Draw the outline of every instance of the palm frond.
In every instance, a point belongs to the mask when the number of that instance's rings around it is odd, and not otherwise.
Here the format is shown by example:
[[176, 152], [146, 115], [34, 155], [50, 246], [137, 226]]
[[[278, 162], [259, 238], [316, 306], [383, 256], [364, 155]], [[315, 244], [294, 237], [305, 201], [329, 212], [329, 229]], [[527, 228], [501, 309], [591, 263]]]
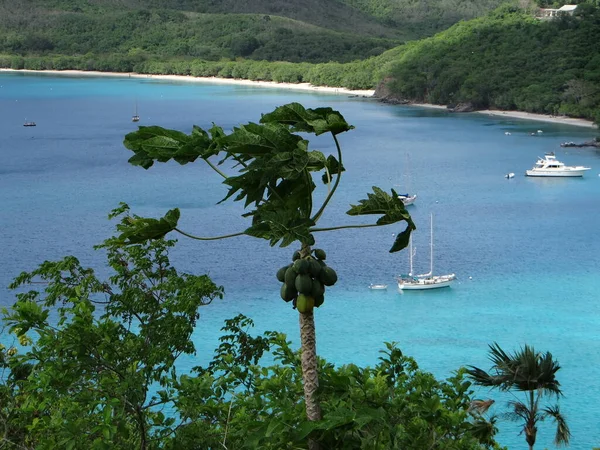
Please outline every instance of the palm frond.
[[484, 386], [495, 387], [505, 391], [513, 389], [526, 392], [535, 390], [539, 390], [542, 395], [562, 395], [560, 385], [555, 376], [560, 367], [558, 363], [549, 352], [544, 353], [538, 352], [531, 346], [525, 345], [510, 355], [495, 342], [489, 346], [489, 358], [493, 364], [490, 374], [473, 366], [467, 373], [476, 383]]
[[471, 401], [468, 410], [468, 412], [475, 412], [480, 415], [485, 413], [491, 406], [495, 401], [492, 399], [484, 400], [476, 399]]
[[505, 414], [506, 417], [516, 422], [519, 419], [523, 419], [524, 421], [528, 421], [531, 415], [531, 413], [527, 406], [524, 403], [516, 401], [511, 401], [507, 403], [512, 410]]
[[560, 412], [559, 406], [557, 405], [551, 407], [547, 407], [542, 410], [546, 415], [553, 418], [556, 423], [557, 427], [554, 442], [556, 446], [564, 445], [568, 445], [571, 435], [570, 430], [566, 422], [565, 418]]

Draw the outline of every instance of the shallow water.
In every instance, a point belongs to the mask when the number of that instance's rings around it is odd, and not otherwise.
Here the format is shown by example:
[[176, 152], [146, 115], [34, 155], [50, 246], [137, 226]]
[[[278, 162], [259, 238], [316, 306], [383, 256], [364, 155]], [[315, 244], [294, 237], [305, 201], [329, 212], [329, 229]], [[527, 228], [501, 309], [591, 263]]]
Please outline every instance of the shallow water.
[[[444, 111], [389, 105], [344, 96], [240, 86], [180, 84], [149, 79], [60, 77], [44, 75], [0, 74], [0, 222], [2, 226], [0, 268], [0, 306], [10, 305], [15, 295], [5, 287], [20, 271], [33, 269], [38, 263], [71, 254], [102, 272], [104, 260], [92, 247], [113, 233], [106, 214], [121, 201], [129, 203], [136, 214], [157, 216], [178, 205], [182, 211], [181, 228], [207, 236], [240, 231], [248, 225], [240, 218], [242, 204], [215, 205], [225, 194], [225, 188], [208, 167], [198, 164], [159, 164], [148, 171], [126, 164], [131, 154], [122, 147], [123, 136], [140, 125], [154, 124], [189, 132], [193, 123], [208, 129], [213, 122], [228, 129], [238, 124], [256, 120], [277, 106], [297, 100], [308, 107], [329, 106], [339, 110], [356, 129], [340, 136], [346, 169], [337, 195], [320, 226], [367, 222], [343, 214], [375, 185], [419, 194], [410, 210], [419, 230], [414, 234], [416, 272], [427, 271], [429, 260], [429, 213], [434, 213], [435, 273], [455, 272], [459, 278], [452, 288], [437, 291], [400, 293], [395, 289], [394, 276], [407, 270], [407, 252], [387, 253], [400, 226], [317, 234], [318, 246], [327, 250], [329, 264], [337, 270], [340, 282], [328, 291], [326, 302], [316, 315], [319, 355], [337, 363], [374, 364], [385, 341], [397, 341], [406, 354], [414, 356], [422, 367], [443, 378], [467, 363], [488, 369], [487, 345], [495, 341], [509, 351], [527, 343], [552, 352], [562, 365], [559, 376], [565, 396], [560, 403], [573, 432], [572, 449], [581, 450], [600, 445], [600, 379], [590, 374], [600, 363], [600, 347], [598, 307], [600, 241], [595, 238], [600, 217], [600, 154], [594, 149], [560, 149], [560, 142], [588, 140], [597, 133], [589, 129], [472, 114], [452, 115]], [[243, 237], [203, 244], [182, 237], [172, 259], [183, 272], [206, 273], [225, 288], [226, 298], [202, 309], [196, 336], [198, 359], [181, 361], [182, 370], [209, 360], [224, 319], [243, 313], [255, 320], [257, 332], [276, 328], [298, 343], [297, 314], [279, 299], [275, 270], [289, 261], [294, 248], [272, 248], [265, 242]], [[593, 167], [582, 179], [532, 179], [523, 175], [545, 151], [554, 151], [565, 163]], [[516, 424], [503, 425], [498, 441], [513, 448], [525, 448]], [[536, 448], [552, 447], [552, 431], [542, 426]], [[311, 140], [312, 147], [330, 153], [334, 145], [325, 136]], [[387, 291], [369, 291], [369, 283], [388, 283]], [[130, 122], [136, 100], [141, 120], [137, 125]], [[22, 127], [25, 119], [37, 122], [37, 127]], [[503, 178], [508, 171], [517, 174], [512, 180]], [[478, 395], [485, 399], [490, 393], [479, 389]], [[500, 412], [505, 403], [498, 401], [496, 411]], [[543, 134], [529, 136], [540, 128]]]

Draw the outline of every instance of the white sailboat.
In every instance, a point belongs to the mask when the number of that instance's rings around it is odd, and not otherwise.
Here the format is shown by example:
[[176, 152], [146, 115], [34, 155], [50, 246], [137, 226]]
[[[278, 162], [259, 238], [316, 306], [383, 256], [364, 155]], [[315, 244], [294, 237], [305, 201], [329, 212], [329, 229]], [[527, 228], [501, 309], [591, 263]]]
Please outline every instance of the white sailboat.
[[140, 117], [138, 114], [138, 108], [137, 101], [136, 99], [135, 105], [135, 109], [134, 114], [132, 117], [132, 122], [139, 122], [140, 118]]
[[431, 214], [430, 219], [430, 269], [429, 273], [417, 275], [413, 275], [413, 262], [414, 252], [412, 244], [412, 237], [409, 242], [409, 274], [405, 275], [400, 275], [397, 279], [399, 290], [422, 290], [449, 287], [456, 277], [455, 274], [439, 275], [433, 275], [433, 217]]

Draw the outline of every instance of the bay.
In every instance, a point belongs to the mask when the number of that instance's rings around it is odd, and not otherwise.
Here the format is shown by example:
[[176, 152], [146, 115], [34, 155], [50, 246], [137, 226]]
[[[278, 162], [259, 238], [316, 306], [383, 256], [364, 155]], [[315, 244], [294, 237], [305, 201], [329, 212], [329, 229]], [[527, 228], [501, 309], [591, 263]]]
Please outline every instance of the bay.
[[[419, 228], [414, 235], [417, 271], [428, 267], [429, 213], [434, 215], [436, 273], [456, 272], [458, 279], [453, 288], [436, 291], [400, 293], [395, 289], [394, 276], [407, 271], [407, 252], [387, 253], [400, 226], [317, 234], [318, 247], [328, 251], [328, 263], [338, 271], [339, 281], [316, 314], [318, 354], [335, 363], [375, 364], [385, 341], [395, 341], [425, 369], [442, 378], [468, 363], [488, 369], [487, 345], [495, 341], [508, 351], [528, 343], [553, 354], [563, 366], [558, 374], [565, 397], [559, 401], [573, 432], [571, 448], [581, 450], [600, 445], [600, 380], [592, 374], [600, 364], [599, 265], [600, 245], [595, 233], [600, 220], [600, 154], [594, 149], [561, 149], [560, 142], [590, 140], [598, 131], [577, 127], [472, 114], [454, 115], [442, 110], [386, 105], [364, 99], [319, 93], [238, 86], [167, 82], [151, 79], [110, 78], [1, 73], [0, 78], [0, 247], [0, 306], [10, 306], [15, 296], [6, 286], [20, 271], [31, 270], [39, 263], [72, 254], [101, 273], [107, 273], [102, 254], [91, 249], [114, 232], [114, 223], [107, 221], [107, 213], [123, 200], [139, 215], [160, 216], [177, 205], [182, 211], [181, 228], [205, 236], [234, 233], [248, 226], [240, 217], [243, 204], [215, 205], [227, 192], [217, 176], [204, 164], [159, 164], [147, 171], [126, 163], [131, 154], [122, 145], [123, 137], [139, 125], [157, 125], [189, 132], [193, 124], [209, 129], [213, 122], [227, 129], [254, 120], [282, 104], [297, 101], [308, 107], [332, 106], [357, 128], [340, 136], [346, 170], [338, 193], [320, 226], [365, 223], [344, 213], [375, 186], [414, 191], [419, 196], [410, 211]], [[171, 257], [180, 271], [207, 273], [226, 290], [225, 298], [202, 309], [196, 335], [198, 357], [181, 361], [182, 371], [209, 360], [224, 320], [242, 312], [256, 322], [256, 332], [270, 329], [286, 332], [294, 343], [299, 343], [297, 313], [279, 299], [275, 270], [289, 262], [294, 248], [270, 248], [267, 242], [243, 237], [208, 243], [181, 238]], [[582, 179], [532, 179], [523, 175], [548, 150], [567, 163], [593, 167]], [[526, 447], [516, 423], [502, 424], [498, 442], [511, 448]], [[552, 447], [552, 424], [541, 425], [536, 448]], [[311, 140], [311, 146], [329, 154], [335, 149], [325, 136]], [[369, 283], [388, 283], [388, 291], [369, 291]], [[141, 119], [139, 124], [130, 123], [136, 101]], [[478, 387], [478, 397], [498, 396]], [[503, 412], [506, 402], [498, 400], [494, 411]], [[37, 127], [22, 127], [24, 120], [36, 121]], [[512, 180], [503, 178], [508, 171], [517, 174]]]

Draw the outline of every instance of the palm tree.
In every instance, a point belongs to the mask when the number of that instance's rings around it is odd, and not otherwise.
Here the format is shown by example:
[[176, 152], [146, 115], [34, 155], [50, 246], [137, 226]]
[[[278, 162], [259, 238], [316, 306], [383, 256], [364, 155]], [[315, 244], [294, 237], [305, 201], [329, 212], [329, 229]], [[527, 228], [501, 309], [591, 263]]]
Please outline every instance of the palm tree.
[[470, 365], [466, 373], [476, 384], [505, 391], [518, 391], [526, 393], [524, 401], [515, 400], [509, 402], [510, 410], [506, 417], [516, 421], [523, 420], [523, 432], [530, 450], [533, 450], [536, 439], [538, 423], [548, 418], [554, 419], [557, 427], [554, 441], [555, 445], [568, 445], [571, 434], [564, 416], [560, 412], [558, 405], [544, 407], [540, 404], [543, 396], [562, 396], [560, 384], [556, 378], [556, 372], [561, 368], [549, 352], [543, 353], [535, 351], [533, 347], [526, 345], [512, 354], [508, 354], [497, 344], [490, 345], [489, 357], [493, 364], [490, 373]]

